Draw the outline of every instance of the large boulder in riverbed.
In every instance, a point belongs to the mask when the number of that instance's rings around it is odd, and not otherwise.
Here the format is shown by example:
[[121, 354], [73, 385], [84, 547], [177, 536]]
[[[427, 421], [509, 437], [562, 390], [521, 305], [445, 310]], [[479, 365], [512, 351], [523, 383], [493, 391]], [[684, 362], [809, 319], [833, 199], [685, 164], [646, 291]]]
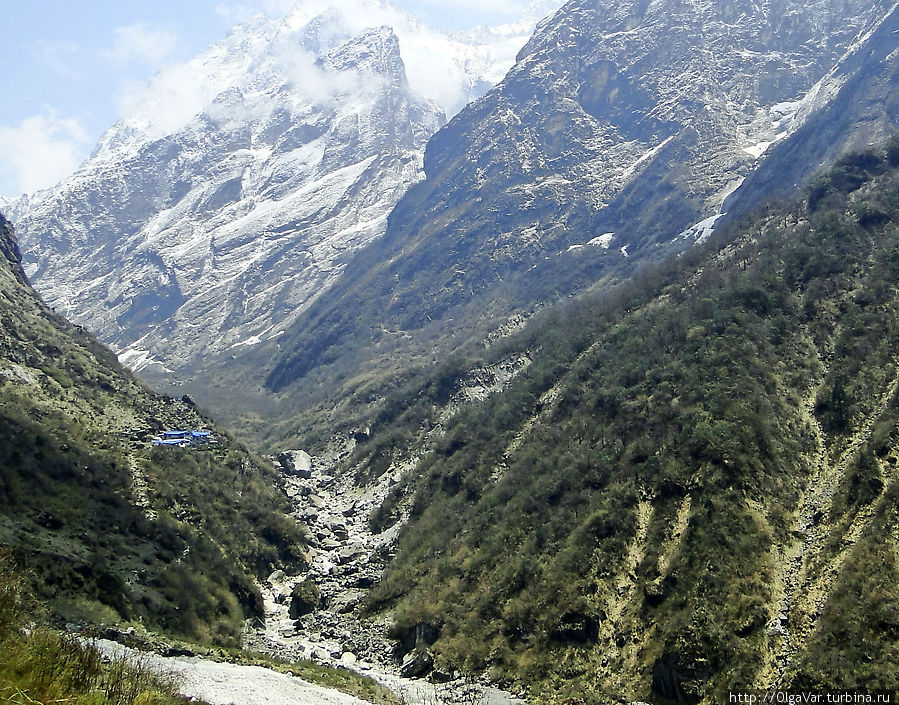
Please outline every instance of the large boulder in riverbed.
[[424, 649], [416, 649], [404, 657], [400, 668], [400, 675], [406, 678], [419, 678], [428, 674], [433, 669], [433, 659], [430, 653]]
[[440, 628], [422, 621], [416, 623], [403, 625], [397, 624], [392, 625], [388, 631], [388, 636], [398, 642], [395, 651], [397, 657], [404, 656], [415, 650], [423, 650], [435, 643], [440, 634]]
[[282, 469], [286, 474], [295, 475], [304, 478], [311, 478], [312, 459], [310, 455], [302, 450], [291, 450], [280, 453], [277, 457], [277, 460]]
[[311, 580], [307, 579], [294, 585], [291, 592], [289, 610], [289, 618], [295, 620], [318, 609], [321, 603], [321, 595], [319, 587]]

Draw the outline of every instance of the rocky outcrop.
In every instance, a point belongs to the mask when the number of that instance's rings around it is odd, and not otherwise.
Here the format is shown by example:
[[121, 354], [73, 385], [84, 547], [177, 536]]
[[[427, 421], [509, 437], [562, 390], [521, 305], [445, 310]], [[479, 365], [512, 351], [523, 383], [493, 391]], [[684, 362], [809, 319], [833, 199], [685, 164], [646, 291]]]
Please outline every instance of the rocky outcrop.
[[896, 52], [896, 36], [899, 31], [899, 7], [894, 7], [864, 41], [858, 42], [851, 52], [811, 90], [801, 106], [804, 123], [788, 138], [773, 146], [763, 163], [747, 179], [726, 205], [729, 217], [737, 218], [772, 194], [783, 195], [794, 191], [816, 172], [832, 164], [838, 157], [847, 152], [860, 150], [879, 143], [899, 129], [899, 57]]
[[25, 277], [22, 267], [22, 257], [17, 243], [12, 225], [0, 213], [0, 252], [3, 256], [9, 269], [18, 280], [23, 284], [25, 283]]

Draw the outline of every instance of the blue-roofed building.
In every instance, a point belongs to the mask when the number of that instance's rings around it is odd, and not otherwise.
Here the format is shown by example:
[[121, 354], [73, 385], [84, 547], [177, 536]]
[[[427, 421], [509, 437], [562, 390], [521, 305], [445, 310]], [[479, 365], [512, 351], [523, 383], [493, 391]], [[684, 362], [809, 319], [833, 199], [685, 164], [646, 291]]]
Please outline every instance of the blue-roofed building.
[[191, 444], [189, 440], [185, 438], [172, 438], [170, 439], [155, 439], [152, 444], [156, 446], [179, 447], [189, 446]]
[[172, 430], [162, 432], [152, 442], [155, 446], [178, 447], [183, 447], [209, 444], [213, 439], [212, 432], [203, 430]]

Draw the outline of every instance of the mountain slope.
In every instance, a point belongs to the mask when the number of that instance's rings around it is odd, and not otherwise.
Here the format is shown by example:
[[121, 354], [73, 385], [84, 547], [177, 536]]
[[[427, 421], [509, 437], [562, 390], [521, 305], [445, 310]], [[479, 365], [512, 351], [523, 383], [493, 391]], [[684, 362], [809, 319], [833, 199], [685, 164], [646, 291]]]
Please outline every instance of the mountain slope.
[[[774, 208], [611, 293], [588, 296], [547, 312], [476, 360], [455, 361], [395, 398], [347, 465], [362, 475], [394, 472], [428, 451], [372, 521], [379, 532], [407, 516], [394, 559], [369, 605], [394, 610], [394, 632], [405, 650], [427, 651], [441, 673], [460, 667], [484, 671], [527, 690], [539, 702], [724, 702], [727, 692], [776, 687], [809, 690], [896, 689], [899, 660], [895, 647], [899, 533], [899, 432], [899, 296], [899, 139], [885, 151], [844, 156], [828, 176], [826, 195]], [[446, 417], [433, 408], [435, 383], [445, 377], [448, 393], [462, 397], [466, 378], [451, 370], [488, 369], [511, 359], [529, 360], [503, 389]]]
[[112, 623], [127, 619], [200, 641], [237, 644], [246, 617], [259, 613], [260, 603], [253, 583], [277, 566], [297, 569], [303, 565], [302, 531], [287, 514], [287, 498], [276, 489], [277, 475], [216, 428], [213, 445], [184, 449], [151, 446], [152, 435], [168, 429], [208, 429], [209, 423], [190, 402], [155, 396], [119, 365], [113, 354], [85, 332], [53, 314], [35, 295], [24, 277], [18, 250], [7, 220], [0, 218], [0, 471], [0, 541], [13, 550], [34, 581], [36, 592], [54, 616], [70, 621]]
[[103, 136], [95, 151], [77, 173], [57, 187], [14, 204], [5, 212], [16, 221], [29, 275], [47, 302], [100, 336], [131, 367], [171, 379], [189, 377], [200, 359], [273, 338], [332, 283], [353, 253], [383, 233], [388, 212], [407, 188], [421, 178], [423, 145], [451, 114], [499, 80], [536, 20], [488, 31], [451, 36], [437, 33], [383, 3], [361, 0], [334, 4], [304, 2], [280, 21], [258, 16], [185, 65], [166, 69], [137, 97], [132, 110]]
[[315, 303], [279, 345], [285, 353], [267, 381], [271, 389], [283, 389], [319, 365], [352, 357], [355, 350], [390, 346], [395, 335], [429, 340], [469, 326], [481, 332], [502, 322], [504, 317], [592, 284], [605, 274], [686, 244], [690, 226], [717, 213], [724, 199], [754, 167], [767, 145], [789, 132], [799, 100], [826, 74], [857, 37], [883, 18], [885, 3], [840, 2], [743, 4], [711, 3], [572, 1], [539, 29], [501, 85], [462, 112], [429, 142], [425, 158], [426, 180], [409, 191], [391, 214], [386, 235], [354, 261], [327, 298]]

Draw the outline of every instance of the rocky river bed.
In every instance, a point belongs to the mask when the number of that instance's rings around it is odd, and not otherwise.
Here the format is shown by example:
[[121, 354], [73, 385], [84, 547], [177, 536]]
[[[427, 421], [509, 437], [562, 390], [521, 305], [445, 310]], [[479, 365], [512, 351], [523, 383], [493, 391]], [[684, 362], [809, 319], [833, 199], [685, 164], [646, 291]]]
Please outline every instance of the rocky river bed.
[[289, 576], [276, 570], [260, 587], [265, 607], [265, 621], [248, 625], [244, 645], [251, 650], [288, 659], [308, 659], [331, 666], [353, 670], [373, 678], [412, 704], [435, 705], [439, 703], [475, 703], [487, 705], [509, 705], [523, 702], [504, 691], [456, 678], [436, 684], [419, 677], [427, 673], [429, 664], [420, 662], [414, 653], [399, 659], [396, 643], [387, 637], [388, 622], [361, 617], [360, 610], [367, 591], [380, 580], [387, 561], [391, 559], [400, 524], [374, 535], [367, 520], [411, 466], [395, 468], [364, 488], [357, 485], [350, 478], [330, 472], [353, 448], [351, 441], [314, 460], [302, 451], [283, 452], [276, 461], [284, 474], [285, 488], [295, 507], [295, 514], [310, 530], [311, 568], [302, 575]]
[[[416, 648], [430, 643], [426, 634], [409, 634], [402, 645], [388, 637], [389, 622], [362, 616], [362, 605], [368, 591], [377, 584], [394, 553], [396, 541], [405, 516], [384, 531], [373, 533], [368, 519], [414, 466], [413, 459], [392, 466], [379, 478], [361, 487], [345, 469], [355, 445], [354, 438], [334, 439], [327, 450], [313, 458], [303, 451], [288, 451], [272, 459], [281, 472], [285, 490], [292, 503], [294, 516], [309, 528], [310, 563], [307, 571], [293, 576], [276, 570], [259, 587], [264, 601], [264, 619], [247, 624], [244, 636], [245, 649], [289, 660], [303, 659], [364, 674], [384, 685], [408, 705], [522, 705], [522, 699], [486, 684], [460, 679], [457, 674], [434, 674], [425, 648]], [[131, 652], [128, 657], [150, 662], [154, 669], [173, 673], [181, 680], [183, 694], [217, 705], [260, 705], [273, 702], [282, 705], [357, 705], [359, 699], [260, 667], [214, 662], [198, 657], [172, 657]], [[474, 369], [434, 426], [423, 435], [421, 448], [440, 436], [445, 421], [462, 406], [482, 399], [504, 386], [531, 362], [527, 357], [515, 357], [488, 368]], [[103, 650], [126, 649], [116, 644]]]
[[[311, 565], [306, 573], [289, 576], [279, 569], [260, 585], [265, 607], [265, 619], [247, 624], [244, 639], [245, 649], [289, 660], [305, 659], [329, 666], [351, 670], [370, 677], [398, 696], [405, 705], [521, 705], [523, 701], [502, 690], [457, 678], [436, 684], [415, 676], [424, 674], [428, 666], [408, 657], [399, 661], [395, 643], [387, 637], [388, 623], [361, 617], [360, 610], [366, 591], [376, 584], [391, 556], [399, 526], [376, 535], [369, 530], [368, 518], [408, 468], [397, 468], [363, 489], [328, 472], [352, 447], [345, 446], [315, 463], [301, 450], [280, 456], [287, 492], [295, 504], [295, 514], [310, 528]], [[219, 662], [198, 656], [168, 656], [131, 649], [116, 642], [103, 639], [92, 642], [107, 655], [136, 661], [157, 672], [175, 677], [184, 696], [217, 705], [364, 705], [358, 698], [262, 667]]]

